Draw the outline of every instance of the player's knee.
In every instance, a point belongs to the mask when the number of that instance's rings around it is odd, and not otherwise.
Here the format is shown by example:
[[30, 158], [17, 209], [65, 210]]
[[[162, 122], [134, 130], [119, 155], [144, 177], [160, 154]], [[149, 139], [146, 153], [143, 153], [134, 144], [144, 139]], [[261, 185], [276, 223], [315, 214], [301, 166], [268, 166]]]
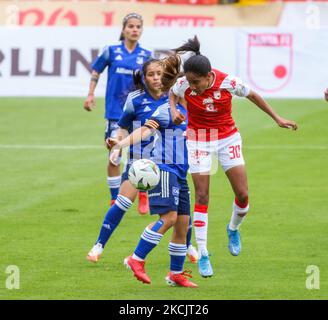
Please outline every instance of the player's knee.
[[177, 219], [177, 215], [175, 214], [171, 214], [169, 215], [165, 216], [167, 217], [162, 217], [162, 219], [164, 222], [164, 223], [168, 228], [171, 227], [176, 224]]
[[238, 202], [239, 203], [243, 205], [247, 205], [249, 200], [248, 197], [248, 191], [246, 190], [242, 190], [244, 191], [241, 191], [236, 194], [236, 198]]
[[196, 193], [196, 203], [202, 205], [208, 205], [209, 197], [209, 195], [207, 191], [205, 190], [197, 190]]

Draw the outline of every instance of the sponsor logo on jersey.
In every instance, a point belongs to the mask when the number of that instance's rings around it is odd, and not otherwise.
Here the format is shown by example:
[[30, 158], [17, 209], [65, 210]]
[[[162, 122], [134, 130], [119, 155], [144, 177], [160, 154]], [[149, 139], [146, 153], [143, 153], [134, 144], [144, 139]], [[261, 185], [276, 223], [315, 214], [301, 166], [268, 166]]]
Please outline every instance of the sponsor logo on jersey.
[[189, 95], [190, 96], [194, 96], [198, 94], [193, 90], [192, 90]]
[[123, 74], [127, 74], [131, 75], [133, 74], [133, 70], [127, 69], [122, 67], [118, 67], [116, 70], [116, 73]]
[[209, 104], [213, 104], [214, 102], [214, 100], [210, 97], [203, 100], [203, 105]]
[[[148, 106], [146, 106], [143, 111], [146, 112], [152, 111], [150, 110], [152, 109]], [[146, 121], [147, 121], [147, 120], [146, 119]]]
[[141, 57], [137, 57], [136, 62], [138, 64], [142, 65], [144, 63], [144, 59]]
[[122, 56], [121, 55], [117, 55], [115, 58], [115, 60], [119, 61], [123, 60]]
[[221, 92], [219, 91], [217, 91], [213, 93], [214, 99], [219, 100], [221, 97]]

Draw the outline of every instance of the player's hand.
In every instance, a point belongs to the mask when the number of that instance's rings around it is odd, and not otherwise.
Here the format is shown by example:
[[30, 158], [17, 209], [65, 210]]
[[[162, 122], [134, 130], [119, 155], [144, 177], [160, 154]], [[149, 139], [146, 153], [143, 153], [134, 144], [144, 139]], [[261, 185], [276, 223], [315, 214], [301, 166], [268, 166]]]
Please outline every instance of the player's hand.
[[186, 117], [178, 110], [172, 112], [172, 119], [174, 124], [178, 125], [182, 123], [182, 122], [186, 120]]
[[117, 139], [109, 138], [108, 137], [105, 141], [106, 146], [108, 150], [111, 150], [116, 144], [117, 146], [118, 141]]
[[328, 101], [328, 87], [324, 92], [324, 96], [326, 101]]
[[121, 152], [121, 148], [118, 143], [112, 149], [109, 157], [110, 161], [113, 165], [118, 166], [120, 163]]
[[93, 108], [95, 108], [96, 104], [95, 98], [93, 94], [89, 94], [85, 101], [84, 102], [84, 106], [83, 106], [86, 111], [92, 111]]
[[282, 128], [292, 129], [293, 130], [297, 130], [298, 126], [297, 126], [296, 122], [279, 117], [277, 120], [277, 124]]

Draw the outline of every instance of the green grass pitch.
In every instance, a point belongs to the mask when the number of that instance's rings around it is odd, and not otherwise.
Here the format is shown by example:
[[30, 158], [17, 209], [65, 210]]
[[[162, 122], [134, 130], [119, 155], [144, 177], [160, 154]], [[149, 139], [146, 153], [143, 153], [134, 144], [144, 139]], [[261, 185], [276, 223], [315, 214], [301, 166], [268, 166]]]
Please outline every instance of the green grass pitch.
[[[328, 172], [328, 103], [317, 100], [270, 100], [271, 104], [282, 116], [297, 121], [300, 127], [297, 132], [278, 128], [270, 118], [246, 100], [234, 100], [234, 116], [243, 138], [244, 152], [248, 173], [251, 209], [241, 228], [243, 249], [240, 256], [234, 258], [228, 251], [225, 227], [230, 218], [233, 194], [221, 169], [212, 177], [209, 210], [209, 247], [214, 274], [212, 278], [204, 279], [198, 274], [197, 266], [186, 262], [185, 267], [192, 269], [194, 281], [199, 285], [199, 289], [169, 288], [163, 280], [169, 268], [168, 244], [170, 231], [162, 240], [159, 246], [148, 257], [146, 269], [152, 280], [152, 285], [145, 285], [137, 281], [123, 266], [123, 259], [132, 252], [145, 226], [155, 218], [138, 215], [135, 204], [127, 214], [109, 242], [99, 264], [91, 264], [84, 258], [98, 236], [98, 231], [108, 207], [108, 192], [105, 179], [107, 154], [103, 147], [103, 100], [99, 98], [97, 109], [89, 114], [82, 109], [83, 99], [33, 98], [1, 98], [0, 104], [0, 299], [198, 299], [326, 299], [328, 295]], [[20, 289], [6, 289], [7, 278], [6, 268], [14, 264], [20, 269]], [[308, 265], [318, 266], [320, 271], [320, 289], [306, 289]]]

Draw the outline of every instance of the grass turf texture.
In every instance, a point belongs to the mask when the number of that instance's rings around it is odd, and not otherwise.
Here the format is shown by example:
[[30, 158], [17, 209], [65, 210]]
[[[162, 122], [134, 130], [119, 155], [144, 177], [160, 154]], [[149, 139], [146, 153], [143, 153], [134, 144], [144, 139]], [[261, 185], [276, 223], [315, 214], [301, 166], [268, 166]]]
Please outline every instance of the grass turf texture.
[[[296, 132], [278, 128], [269, 117], [246, 100], [234, 100], [234, 116], [244, 141], [244, 154], [248, 171], [251, 209], [241, 228], [243, 250], [239, 257], [231, 256], [227, 248], [226, 225], [230, 219], [233, 194], [221, 169], [211, 180], [208, 242], [214, 274], [212, 278], [204, 279], [198, 274], [197, 266], [186, 262], [185, 267], [193, 270], [193, 281], [200, 285], [198, 289], [171, 288], [163, 281], [169, 267], [168, 243], [171, 232], [162, 239], [160, 244], [147, 258], [146, 269], [152, 280], [152, 285], [142, 285], [123, 266], [123, 259], [133, 251], [145, 226], [155, 219], [148, 215], [140, 217], [135, 206], [128, 212], [109, 242], [99, 264], [91, 264], [84, 258], [94, 243], [104, 216], [108, 208], [108, 192], [105, 179], [107, 154], [102, 145], [104, 124], [103, 115], [103, 100], [98, 100], [98, 108], [90, 114], [82, 109], [83, 99], [1, 98], [0, 105], [0, 299], [229, 299], [326, 299], [328, 294], [327, 267], [328, 238], [327, 234], [328, 176], [325, 166], [328, 162], [328, 104], [323, 101], [309, 100], [274, 100], [270, 103], [282, 116], [296, 120], [300, 130]], [[20, 290], [6, 290], [6, 267], [15, 264], [20, 268]], [[306, 290], [306, 267], [315, 264], [320, 268], [320, 290]], [[43, 150], [27, 146], [35, 145], [99, 146], [99, 148], [73, 149], [56, 148]]]

